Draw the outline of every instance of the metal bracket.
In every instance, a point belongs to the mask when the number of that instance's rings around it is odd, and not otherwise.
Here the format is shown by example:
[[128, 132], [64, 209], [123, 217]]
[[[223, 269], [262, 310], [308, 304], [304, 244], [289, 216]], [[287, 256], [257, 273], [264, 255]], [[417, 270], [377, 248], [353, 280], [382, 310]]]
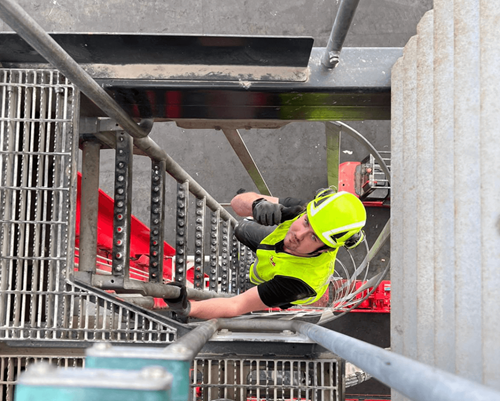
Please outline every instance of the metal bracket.
[[149, 282], [162, 282], [163, 278], [164, 238], [165, 192], [165, 161], [158, 162], [152, 161], [151, 203], [150, 226], [150, 247], [149, 270]]
[[121, 276], [128, 280], [129, 273], [130, 251], [130, 235], [131, 213], [132, 181], [132, 151], [133, 141], [132, 137], [123, 131], [116, 133], [115, 182], [114, 207], [113, 253], [112, 268], [113, 276]]
[[194, 279], [193, 283], [195, 288], [203, 289], [204, 277], [204, 240], [205, 220], [206, 198], [204, 197], [201, 199], [197, 199], [196, 203], [195, 236], [195, 257], [194, 266], [195, 270], [194, 275]]
[[182, 184], [178, 183], [177, 188], [177, 209], [176, 240], [175, 278], [176, 281], [185, 284], [186, 280], [186, 267], [188, 232], [187, 234], [188, 226], [188, 217], [189, 191], [189, 182], [187, 181]]

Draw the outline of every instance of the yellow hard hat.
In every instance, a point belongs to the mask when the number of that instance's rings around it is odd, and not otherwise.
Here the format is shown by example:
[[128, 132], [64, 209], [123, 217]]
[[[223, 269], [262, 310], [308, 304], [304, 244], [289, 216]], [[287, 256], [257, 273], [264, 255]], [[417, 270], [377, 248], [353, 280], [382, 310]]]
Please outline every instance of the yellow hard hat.
[[316, 196], [307, 206], [307, 213], [308, 219], [314, 231], [324, 244], [333, 248], [344, 246], [346, 241], [361, 230], [366, 222], [366, 211], [364, 206], [360, 200], [354, 195], [348, 192], [343, 191], [335, 193], [328, 191], [323, 191]]

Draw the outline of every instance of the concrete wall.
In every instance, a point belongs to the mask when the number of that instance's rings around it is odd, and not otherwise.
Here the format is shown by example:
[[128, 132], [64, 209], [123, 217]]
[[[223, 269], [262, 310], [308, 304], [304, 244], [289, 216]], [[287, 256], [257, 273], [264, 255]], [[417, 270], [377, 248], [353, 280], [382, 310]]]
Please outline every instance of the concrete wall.
[[[500, 11], [492, 3], [475, 0], [436, 0], [432, 11], [427, 12], [418, 26], [418, 35], [411, 38], [392, 70], [392, 138], [393, 184], [391, 218], [391, 265], [400, 268], [392, 270], [391, 346], [393, 351], [500, 390], [500, 363], [498, 341], [500, 314], [496, 302], [500, 294], [500, 210], [498, 203], [500, 180], [498, 175], [490, 166], [500, 155], [498, 128], [500, 111], [498, 106], [500, 49], [498, 42]], [[394, 394], [393, 400], [405, 399], [399, 394]]]

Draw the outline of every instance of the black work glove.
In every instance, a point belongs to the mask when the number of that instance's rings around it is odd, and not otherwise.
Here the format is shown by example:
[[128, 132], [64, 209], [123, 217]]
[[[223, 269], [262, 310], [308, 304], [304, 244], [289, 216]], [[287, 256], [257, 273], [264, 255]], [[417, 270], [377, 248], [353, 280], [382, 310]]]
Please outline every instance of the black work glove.
[[174, 282], [166, 284], [168, 285], [177, 287], [180, 289], [180, 293], [179, 297], [175, 298], [164, 298], [164, 300], [167, 304], [171, 310], [180, 316], [186, 317], [189, 315], [191, 308], [191, 304], [187, 298], [187, 291], [186, 286], [180, 283]]
[[253, 202], [252, 206], [253, 218], [260, 224], [268, 226], [281, 224], [284, 221], [289, 220], [297, 216], [303, 211], [303, 207], [299, 205], [291, 207], [286, 207], [282, 205], [267, 201], [263, 198], [259, 198]]

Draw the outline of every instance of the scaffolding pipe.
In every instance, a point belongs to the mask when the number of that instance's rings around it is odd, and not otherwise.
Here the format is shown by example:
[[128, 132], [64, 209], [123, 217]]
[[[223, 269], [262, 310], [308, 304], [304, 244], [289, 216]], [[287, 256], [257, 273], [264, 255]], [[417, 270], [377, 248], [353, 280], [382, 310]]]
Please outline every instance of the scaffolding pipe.
[[60, 71], [99, 107], [103, 111], [109, 116], [117, 121], [120, 126], [133, 136], [138, 138], [147, 136], [147, 133], [143, 131], [113, 99], [85, 72], [49, 34], [45, 32], [31, 16], [25, 12], [23, 8], [13, 0], [2, 0], [0, 3], [0, 13], [3, 20], [40, 54]]
[[322, 60], [322, 64], [327, 68], [335, 68], [339, 61], [340, 53], [355, 13], [359, 0], [342, 0], [338, 10], [326, 48]]
[[166, 167], [166, 171], [179, 183], [189, 182], [189, 192], [196, 196], [199, 199], [206, 198], [206, 205], [213, 211], [220, 210], [220, 214], [223, 219], [230, 222], [234, 226], [238, 221], [228, 212], [199, 184], [174, 160], [150, 138], [148, 137], [133, 140], [135, 145], [155, 161], [165, 161]]
[[210, 339], [218, 329], [220, 325], [219, 320], [213, 319], [203, 323], [164, 349], [164, 353], [178, 353], [185, 354], [189, 359], [193, 360], [203, 347]]
[[274, 331], [292, 330], [300, 333], [347, 361], [355, 365], [378, 380], [414, 401], [455, 401], [459, 399], [466, 399], [470, 401], [483, 401], [500, 399], [500, 393], [491, 388], [466, 379], [381, 348], [336, 332], [310, 323], [299, 321], [272, 321], [265, 319], [220, 319], [219, 324], [220, 328], [236, 331], [243, 330]]
[[190, 192], [199, 198], [207, 197], [207, 206], [213, 210], [221, 209], [221, 217], [235, 225], [236, 220], [226, 211], [191, 177], [162, 149], [147, 135], [152, 127], [145, 127], [146, 131], [133, 121], [127, 113], [92, 79], [52, 37], [46, 33], [30, 15], [26, 13], [22, 7], [12, 0], [2, 0], [0, 4], [0, 14], [3, 20], [29, 44], [68, 78], [72, 82], [91, 100], [109, 116], [115, 120], [122, 128], [134, 138], [134, 145], [156, 161], [167, 160], [167, 170], [178, 182], [190, 181]]
[[[146, 296], [151, 296], [155, 298], [163, 298], [172, 299], [180, 297], [180, 288], [172, 285], [166, 285], [162, 283], [146, 282], [132, 280], [120, 282], [112, 276], [105, 276], [97, 274], [93, 275], [92, 284], [95, 287], [104, 290], [113, 290], [119, 292], [134, 293]], [[229, 298], [235, 296], [232, 294], [225, 294], [212, 291], [202, 291], [191, 288], [187, 288], [187, 299], [198, 301], [214, 298]]]

